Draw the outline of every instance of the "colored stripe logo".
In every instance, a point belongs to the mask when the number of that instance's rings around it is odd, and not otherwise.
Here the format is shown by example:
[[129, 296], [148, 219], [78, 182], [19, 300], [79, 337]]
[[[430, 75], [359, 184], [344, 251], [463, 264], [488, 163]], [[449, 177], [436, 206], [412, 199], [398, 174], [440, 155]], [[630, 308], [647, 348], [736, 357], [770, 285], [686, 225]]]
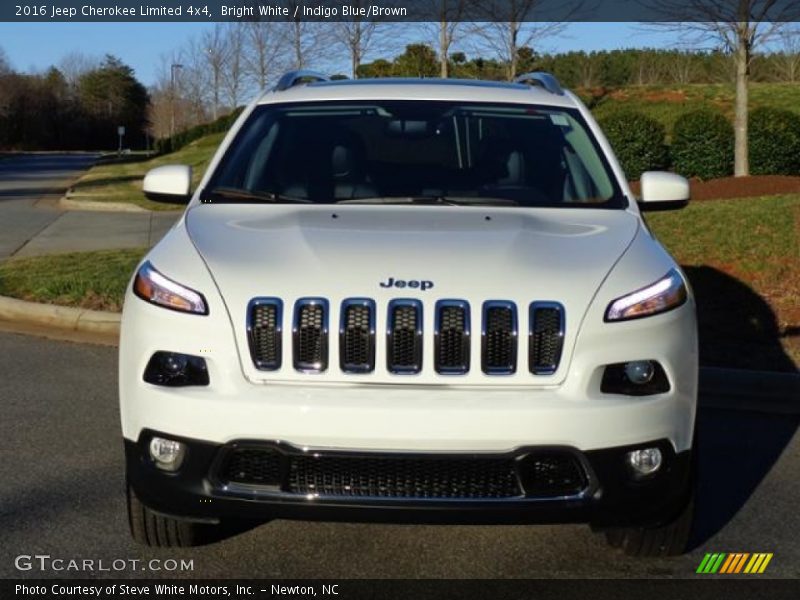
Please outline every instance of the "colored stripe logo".
[[773, 553], [706, 553], [696, 571], [699, 574], [759, 574], [764, 573], [773, 556]]

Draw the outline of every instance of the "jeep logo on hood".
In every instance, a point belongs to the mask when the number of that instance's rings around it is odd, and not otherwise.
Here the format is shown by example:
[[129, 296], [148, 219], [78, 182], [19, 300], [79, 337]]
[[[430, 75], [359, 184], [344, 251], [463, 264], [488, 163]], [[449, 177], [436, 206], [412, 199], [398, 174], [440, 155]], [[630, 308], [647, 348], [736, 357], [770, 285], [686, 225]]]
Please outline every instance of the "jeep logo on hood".
[[434, 288], [434, 282], [427, 280], [406, 280], [396, 279], [390, 276], [387, 281], [381, 282], [378, 284], [384, 288], [406, 288], [419, 289], [423, 291]]

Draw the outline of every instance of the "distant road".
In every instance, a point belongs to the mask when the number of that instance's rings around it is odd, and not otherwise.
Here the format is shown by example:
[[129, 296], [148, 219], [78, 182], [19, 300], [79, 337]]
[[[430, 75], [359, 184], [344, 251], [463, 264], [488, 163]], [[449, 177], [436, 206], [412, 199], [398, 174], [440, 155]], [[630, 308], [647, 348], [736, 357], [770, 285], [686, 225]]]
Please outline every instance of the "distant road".
[[95, 163], [99, 154], [53, 154], [43, 153], [14, 156], [0, 160], [0, 261], [12, 257], [23, 257], [70, 252], [147, 247], [154, 245], [172, 225], [177, 217], [175, 213], [131, 213], [88, 211], [63, 211], [57, 202], [74, 180]]
[[[0, 261], [13, 254], [44, 229], [60, 217], [62, 212], [54, 208], [55, 202], [66, 190], [71, 181], [90, 167], [98, 158], [99, 154], [47, 154], [26, 154], [10, 157], [0, 160]], [[52, 198], [50, 203], [40, 201]]]

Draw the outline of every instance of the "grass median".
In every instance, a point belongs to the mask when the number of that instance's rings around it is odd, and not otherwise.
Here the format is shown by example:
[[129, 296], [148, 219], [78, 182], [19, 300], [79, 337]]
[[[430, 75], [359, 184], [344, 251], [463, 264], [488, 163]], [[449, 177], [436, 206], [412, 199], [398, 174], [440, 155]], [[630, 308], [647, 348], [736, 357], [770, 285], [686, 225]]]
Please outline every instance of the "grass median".
[[167, 164], [183, 164], [193, 166], [193, 187], [197, 186], [214, 152], [225, 135], [221, 133], [206, 136], [195, 141], [178, 151], [149, 160], [114, 162], [98, 165], [89, 170], [72, 188], [71, 199], [102, 203], [106, 202], [127, 203], [151, 210], [180, 210], [184, 206], [174, 204], [153, 202], [144, 197], [142, 190], [142, 181], [145, 175], [150, 169]]
[[[697, 296], [700, 321], [701, 363], [705, 365], [794, 372], [800, 364], [800, 194], [754, 198], [698, 202], [681, 211], [648, 214], [648, 223], [657, 236], [684, 267]], [[145, 249], [135, 249], [71, 254], [10, 260], [0, 266], [0, 294], [34, 301], [107, 310], [120, 310], [126, 284]]]
[[0, 264], [0, 294], [30, 301], [109, 311], [121, 311], [126, 286], [137, 263], [146, 252], [146, 248], [134, 249], [87, 252], [15, 259]]

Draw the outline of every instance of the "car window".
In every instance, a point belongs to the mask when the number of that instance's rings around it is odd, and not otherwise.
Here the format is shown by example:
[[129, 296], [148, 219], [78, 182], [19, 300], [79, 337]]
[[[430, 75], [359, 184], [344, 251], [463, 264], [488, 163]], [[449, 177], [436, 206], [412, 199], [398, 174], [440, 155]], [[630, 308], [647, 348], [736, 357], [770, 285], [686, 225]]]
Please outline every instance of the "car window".
[[[507, 205], [560, 207], [583, 206], [624, 207], [622, 196], [594, 137], [576, 110], [537, 106], [419, 101], [363, 101], [265, 105], [257, 108], [239, 132], [209, 184], [203, 200], [213, 202], [215, 189], [238, 190], [259, 198], [286, 199], [316, 203], [330, 203], [371, 199], [450, 198], [469, 200], [507, 199]], [[246, 201], [244, 193], [236, 195], [237, 201]]]

